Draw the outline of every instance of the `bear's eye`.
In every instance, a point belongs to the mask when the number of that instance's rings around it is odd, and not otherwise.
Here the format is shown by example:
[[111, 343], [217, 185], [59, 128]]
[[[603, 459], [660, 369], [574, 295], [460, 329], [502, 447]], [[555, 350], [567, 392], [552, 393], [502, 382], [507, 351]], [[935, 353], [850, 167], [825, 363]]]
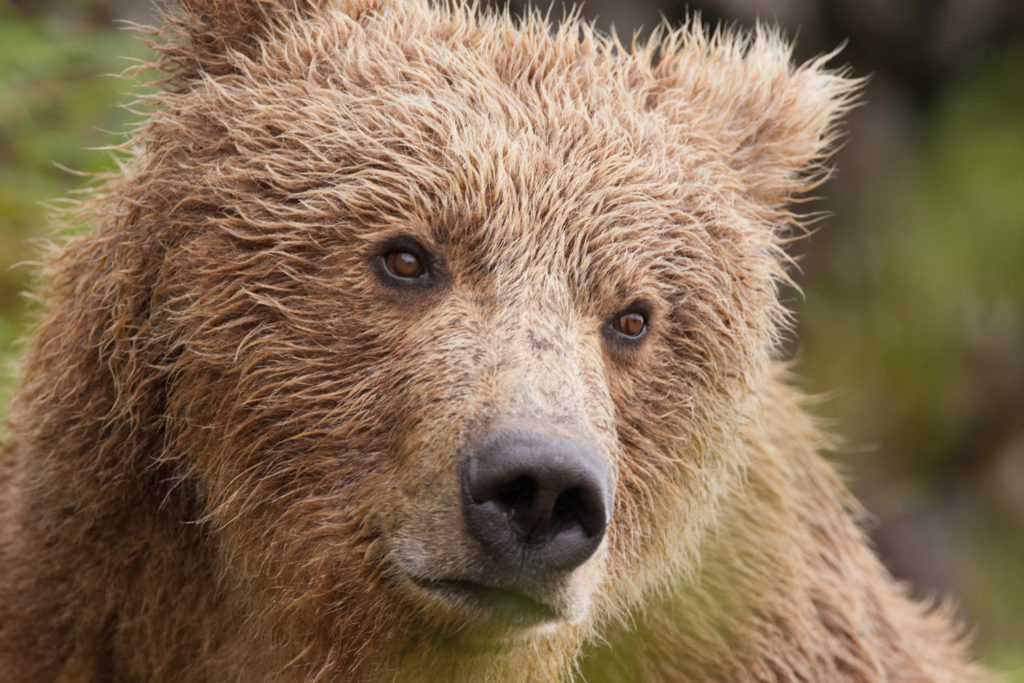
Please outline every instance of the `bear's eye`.
[[422, 262], [419, 256], [409, 251], [399, 250], [395, 250], [384, 255], [384, 265], [389, 274], [395, 277], [405, 279], [416, 279], [425, 275], [426, 271]]
[[373, 256], [372, 266], [381, 282], [390, 289], [410, 294], [436, 289], [444, 280], [444, 263], [441, 257], [428, 251], [416, 240], [407, 236], [399, 236], [379, 244]]
[[612, 322], [612, 326], [615, 331], [626, 337], [633, 339], [638, 339], [647, 331], [647, 321], [645, 316], [641, 313], [633, 311], [618, 315]]

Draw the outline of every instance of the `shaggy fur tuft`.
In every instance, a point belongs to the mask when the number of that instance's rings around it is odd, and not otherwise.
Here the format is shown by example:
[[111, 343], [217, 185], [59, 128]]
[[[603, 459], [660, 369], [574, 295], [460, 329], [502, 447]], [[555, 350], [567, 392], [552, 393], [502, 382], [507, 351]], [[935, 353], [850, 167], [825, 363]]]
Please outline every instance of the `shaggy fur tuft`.
[[[0, 668], [10, 680], [453, 680], [966, 681], [979, 676], [946, 612], [915, 605], [873, 557], [857, 524], [861, 512], [819, 452], [828, 446], [788, 382], [776, 351], [787, 316], [776, 295], [788, 263], [782, 247], [802, 221], [791, 207], [824, 177], [838, 122], [859, 84], [819, 60], [794, 67], [789, 44], [773, 30], [709, 33], [697, 20], [630, 49], [571, 16], [555, 28], [535, 12], [518, 21], [465, 4], [359, 0], [183, 0], [155, 34], [163, 80], [122, 170], [80, 208], [92, 230], [54, 250], [44, 266], [41, 322], [27, 355], [0, 464]], [[523, 425], [588, 444], [612, 472], [616, 506], [602, 548], [582, 566], [543, 586], [542, 598], [561, 619], [523, 629], [422, 588], [416, 577], [462, 576], [488, 566], [459, 513], [459, 462], [466, 450], [503, 424]], [[381, 272], [381, 256], [413, 240], [431, 267], [431, 286], [401, 290]], [[609, 326], [627, 310], [644, 313], [646, 336], [626, 340]]]

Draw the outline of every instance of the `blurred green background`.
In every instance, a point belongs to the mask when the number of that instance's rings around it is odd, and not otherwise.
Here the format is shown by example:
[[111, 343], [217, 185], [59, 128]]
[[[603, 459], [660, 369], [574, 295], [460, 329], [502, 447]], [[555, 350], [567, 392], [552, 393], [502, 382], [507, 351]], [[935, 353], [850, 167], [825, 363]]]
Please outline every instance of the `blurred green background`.
[[[706, 0], [698, 2], [602, 0], [587, 3], [584, 14], [624, 34], [647, 31], [663, 16], [678, 23], [690, 6], [708, 21], [752, 25], [757, 18], [781, 25], [798, 40], [798, 60], [848, 41], [836, 64], [849, 64], [856, 75], [870, 75], [863, 105], [851, 114], [837, 176], [823, 187], [816, 207], [833, 213], [812, 236], [793, 246], [803, 270], [797, 277], [804, 291], [785, 294], [800, 319], [790, 345], [808, 390], [828, 397], [818, 409], [846, 439], [835, 456], [855, 491], [874, 515], [873, 541], [894, 575], [912, 581], [921, 596], [954, 596], [974, 632], [980, 656], [1024, 682], [1024, 36], [1024, 4], [1014, 0]], [[0, 402], [11, 389], [19, 337], [31, 312], [21, 292], [31, 287], [32, 269], [15, 265], [36, 257], [32, 238], [53, 234], [52, 208], [86, 181], [65, 169], [90, 172], [115, 168], [111, 154], [97, 148], [115, 143], [133, 115], [116, 105], [130, 102], [129, 84], [111, 76], [148, 53], [115, 20], [150, 21], [150, 3], [143, 0], [0, 0], [0, 364]]]

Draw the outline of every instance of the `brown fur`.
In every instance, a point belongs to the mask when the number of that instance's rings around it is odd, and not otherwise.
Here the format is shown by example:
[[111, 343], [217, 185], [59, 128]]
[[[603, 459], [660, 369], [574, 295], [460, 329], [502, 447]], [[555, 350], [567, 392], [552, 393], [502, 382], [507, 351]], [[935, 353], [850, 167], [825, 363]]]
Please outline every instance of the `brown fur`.
[[[801, 219], [787, 208], [822, 178], [836, 123], [857, 84], [818, 61], [794, 68], [788, 45], [773, 31], [709, 34], [696, 22], [630, 50], [570, 16], [556, 31], [535, 14], [520, 22], [457, 5], [351, 0], [187, 0], [157, 34], [165, 83], [131, 145], [131, 159], [81, 211], [94, 230], [54, 251], [45, 270], [44, 316], [24, 365], [0, 472], [0, 668], [14, 680], [562, 680], [967, 680], [979, 676], [946, 613], [913, 604], [872, 555], [856, 523], [859, 510], [819, 452], [828, 444], [808, 419], [776, 356], [786, 315], [776, 296], [787, 263], [781, 248]], [[409, 573], [453, 571], [488, 561], [467, 539], [458, 506], [458, 457], [490, 424], [533, 424], [592, 443], [615, 474], [615, 510], [603, 547], [545, 597], [565, 619], [535, 630], [507, 627], [417, 589]], [[382, 240], [409, 235], [443, 260], [444, 286], [409, 297], [385, 288], [371, 264]], [[638, 300], [649, 308], [650, 333], [636, 348], [619, 348], [602, 333], [606, 322]]]

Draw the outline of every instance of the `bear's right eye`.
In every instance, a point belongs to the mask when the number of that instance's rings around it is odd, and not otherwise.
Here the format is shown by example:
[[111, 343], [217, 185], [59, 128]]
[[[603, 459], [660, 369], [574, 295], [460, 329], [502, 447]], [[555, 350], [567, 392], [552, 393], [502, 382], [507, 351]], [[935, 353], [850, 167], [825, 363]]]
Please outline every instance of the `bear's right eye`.
[[434, 284], [435, 276], [433, 260], [417, 241], [406, 237], [402, 237], [384, 244], [378, 253], [378, 267], [381, 275], [387, 283], [393, 286], [422, 288]]
[[415, 254], [408, 251], [392, 251], [384, 256], [385, 267], [390, 274], [396, 277], [404, 279], [415, 279], [425, 275], [425, 269], [419, 257]]

